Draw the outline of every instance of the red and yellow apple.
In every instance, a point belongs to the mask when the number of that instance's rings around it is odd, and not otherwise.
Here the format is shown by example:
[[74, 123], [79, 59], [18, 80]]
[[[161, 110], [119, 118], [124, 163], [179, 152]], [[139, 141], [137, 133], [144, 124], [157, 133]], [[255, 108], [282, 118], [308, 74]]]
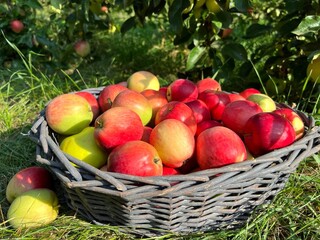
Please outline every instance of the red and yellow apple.
[[64, 135], [70, 135], [78, 133], [84, 129], [84, 128], [89, 126], [93, 119], [93, 114], [92, 109], [90, 105], [87, 100], [80, 96], [75, 94], [67, 93], [69, 94], [63, 94], [56, 97], [49, 102], [45, 110], [45, 116], [49, 127], [57, 133]]
[[152, 108], [152, 117], [148, 125], [153, 126], [154, 126], [155, 122], [155, 117], [158, 110], [163, 106], [168, 103], [168, 101], [165, 95], [159, 91], [154, 90], [150, 89], [147, 89], [141, 92], [141, 94], [146, 98], [147, 98]]
[[163, 168], [161, 159], [156, 149], [150, 144], [143, 141], [130, 141], [118, 146], [111, 151], [108, 158], [107, 171], [120, 173], [138, 176], [160, 176], [163, 172]]
[[295, 140], [299, 139], [303, 136], [305, 128], [305, 127], [304, 123], [302, 119], [293, 109], [287, 108], [280, 108], [273, 111], [273, 112], [282, 116], [288, 120], [292, 125], [295, 131], [296, 135]]
[[50, 172], [46, 168], [38, 166], [34, 166], [26, 168], [25, 168], [19, 171], [12, 177], [7, 185], [6, 190], [6, 196], [7, 200], [11, 203], [14, 199], [23, 193], [30, 190], [40, 188], [48, 188], [52, 189], [53, 187], [53, 178]]
[[161, 107], [157, 112], [155, 118], [155, 125], [159, 124], [162, 121], [166, 119], [174, 119], [178, 120], [182, 122], [188, 126], [194, 135], [196, 133], [197, 123], [196, 119], [192, 110], [187, 104], [182, 102], [176, 101], [171, 101]]
[[86, 99], [90, 105], [93, 113], [93, 122], [100, 114], [100, 109], [99, 104], [96, 97], [91, 93], [86, 91], [82, 91], [74, 93]]
[[205, 78], [196, 82], [196, 85], [198, 89], [198, 93], [200, 94], [202, 92], [206, 90], [210, 90], [221, 91], [221, 86], [219, 82], [214, 79], [210, 78]]
[[99, 97], [98, 98], [98, 102], [102, 112], [103, 112], [111, 108], [112, 107], [112, 103], [117, 95], [122, 91], [125, 90], [129, 89], [128, 88], [120, 84], [110, 84], [112, 85], [105, 86], [100, 93]]
[[234, 132], [230, 129], [226, 127], [222, 126], [215, 126], [217, 127], [210, 128], [200, 133], [196, 141], [196, 157], [200, 168], [203, 169], [215, 168], [220, 167], [238, 162], [241, 162], [247, 159], [247, 153], [246, 148], [241, 138]]
[[131, 90], [127, 90], [121, 91], [115, 98], [112, 104], [112, 107], [125, 107], [130, 109], [136, 113], [137, 113], [141, 120], [143, 124], [143, 125], [147, 125], [151, 120], [153, 111], [152, 107], [147, 98], [142, 95], [141, 93]]
[[278, 114], [271, 112], [263, 112], [254, 115], [250, 118], [248, 120], [245, 126], [243, 135], [245, 144], [251, 154], [255, 157], [265, 154], [273, 150], [281, 148], [288, 146], [294, 142], [296, 135], [294, 128], [288, 120], [282, 116]]
[[89, 42], [85, 40], [81, 40], [77, 41], [74, 45], [74, 49], [77, 55], [79, 55], [81, 57], [85, 57], [90, 54], [91, 50], [91, 48]]
[[124, 107], [113, 107], [103, 113], [96, 119], [95, 124], [95, 128], [94, 135], [95, 139], [99, 145], [109, 150], [113, 148], [126, 142], [136, 140], [140, 140], [143, 134], [144, 127], [140, 118], [135, 112], [128, 108]]
[[193, 133], [187, 125], [180, 121], [176, 119], [165, 119], [156, 125], [153, 129], [150, 135], [150, 144], [154, 146], [158, 152], [161, 159], [164, 165], [175, 168], [182, 166], [184, 161], [190, 158], [193, 154], [195, 146], [195, 141]]

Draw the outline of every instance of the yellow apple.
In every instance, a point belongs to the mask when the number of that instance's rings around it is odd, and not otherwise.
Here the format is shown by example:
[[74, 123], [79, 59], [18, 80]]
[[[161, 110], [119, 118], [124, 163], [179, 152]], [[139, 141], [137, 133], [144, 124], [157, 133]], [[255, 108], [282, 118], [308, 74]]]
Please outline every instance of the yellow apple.
[[40, 189], [35, 189], [25, 192], [16, 198], [11, 204], [8, 210], [7, 214], [8, 220], [11, 226], [16, 229], [19, 228], [32, 228], [42, 226], [48, 224], [52, 222], [57, 218], [59, 205], [58, 204], [58, 199], [56, 195], [52, 190], [45, 188], [38, 188]]
[[158, 79], [155, 75], [150, 72], [146, 71], [140, 71], [133, 73], [127, 80], [127, 87], [131, 90], [133, 90], [137, 92], [141, 92], [146, 89], [150, 89], [157, 90], [157, 92], [160, 88], [160, 84]]
[[68, 154], [97, 168], [99, 168], [105, 164], [107, 160], [108, 155], [96, 142], [94, 137], [94, 133], [95, 127], [88, 127], [77, 134], [66, 137], [61, 143], [60, 147], [62, 151]]
[[265, 94], [259, 93], [255, 93], [257, 94], [253, 94], [248, 97], [247, 100], [257, 103], [261, 108], [263, 111], [264, 112], [271, 112], [275, 110], [276, 109], [276, 105], [273, 99], [267, 95]]
[[310, 78], [313, 82], [320, 83], [320, 56], [314, 58], [313, 59], [309, 64], [307, 68], [307, 76], [310, 76]]

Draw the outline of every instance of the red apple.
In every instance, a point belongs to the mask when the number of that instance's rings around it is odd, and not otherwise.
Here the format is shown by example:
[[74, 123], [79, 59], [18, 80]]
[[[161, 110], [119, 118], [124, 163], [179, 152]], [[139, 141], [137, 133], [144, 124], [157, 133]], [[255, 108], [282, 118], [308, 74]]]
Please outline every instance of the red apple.
[[161, 86], [163, 87], [160, 87], [159, 92], [165, 96], [167, 99], [167, 88], [169, 87], [165, 86]]
[[86, 91], [82, 91], [74, 93], [86, 99], [90, 105], [93, 113], [93, 122], [100, 114], [100, 109], [99, 104], [96, 97], [91, 93]]
[[198, 137], [196, 141], [196, 155], [198, 163], [201, 169], [215, 168], [242, 161], [246, 160], [247, 156], [246, 148], [243, 142], [239, 136], [234, 132], [230, 129], [222, 126], [215, 126], [217, 127], [210, 128], [202, 132]]
[[164, 166], [163, 167], [163, 174], [161, 174], [165, 176], [168, 175], [176, 175], [180, 174], [178, 170], [175, 168]]
[[260, 93], [261, 93], [258, 89], [252, 88], [248, 88], [239, 93], [240, 95], [246, 99], [247, 98], [251, 95], [253, 94]]
[[182, 166], [176, 169], [180, 172], [179, 173], [183, 174], [187, 174], [193, 172], [194, 170], [195, 169], [199, 167], [197, 160], [195, 154], [196, 156], [195, 151], [193, 155], [193, 156], [185, 161], [184, 162]]
[[217, 94], [216, 95], [216, 91], [212, 90], [204, 90], [203, 92], [199, 93], [198, 99], [202, 100], [202, 101], [208, 106], [209, 110], [217, 106], [219, 102], [219, 98]]
[[248, 120], [245, 126], [244, 137], [244, 141], [250, 153], [255, 157], [262, 155], [271, 151], [277, 149], [288, 146], [294, 142], [296, 134], [293, 127], [289, 121], [285, 118], [278, 114], [270, 112], [263, 112], [254, 115], [250, 118]]
[[193, 134], [197, 133], [196, 132], [197, 124], [196, 119], [192, 110], [189, 106], [185, 105], [187, 104], [182, 102], [176, 101], [171, 101], [166, 104], [159, 109], [155, 117], [155, 125], [159, 124], [162, 121], [166, 119], [176, 119], [184, 123], [189, 127]]
[[196, 137], [199, 136], [200, 133], [209, 128], [218, 126], [222, 126], [222, 123], [215, 120], [209, 119], [211, 120], [205, 120], [197, 124], [197, 130], [195, 135]]
[[57, 133], [64, 135], [70, 135], [78, 133], [88, 126], [92, 122], [93, 118], [93, 113], [90, 105], [87, 100], [82, 97], [78, 95], [69, 93], [70, 94], [63, 94], [56, 97], [49, 102], [46, 108], [45, 113], [46, 119], [48, 124], [51, 129]]
[[198, 90], [199, 94], [204, 91], [206, 90], [210, 90], [221, 91], [221, 86], [219, 82], [214, 79], [210, 78], [205, 78], [196, 82], [196, 83]]
[[123, 86], [127, 88], [128, 86], [127, 81], [122, 81], [116, 84], [119, 85]]
[[122, 91], [125, 90], [129, 89], [128, 88], [120, 84], [110, 84], [112, 85], [105, 86], [100, 93], [99, 97], [98, 98], [98, 102], [102, 112], [103, 112], [111, 108], [112, 107], [112, 103], [117, 95]]
[[74, 45], [74, 49], [77, 55], [79, 55], [81, 57], [85, 57], [90, 54], [91, 49], [90, 46], [89, 42], [88, 42], [85, 40], [81, 40], [77, 41]]
[[229, 94], [225, 92], [219, 91], [210, 90], [206, 90], [199, 94], [199, 99], [205, 102], [205, 103], [208, 107], [210, 111], [212, 119], [220, 121], [222, 117], [222, 114], [226, 105], [231, 102], [230, 101]]
[[282, 116], [288, 120], [292, 125], [295, 131], [296, 135], [295, 140], [299, 139], [303, 136], [305, 128], [304, 123], [300, 116], [292, 109], [288, 108], [280, 108], [273, 111], [273, 112]]
[[147, 125], [150, 121], [152, 117], [152, 107], [147, 98], [142, 95], [141, 93], [131, 90], [127, 90], [121, 91], [115, 98], [112, 104], [112, 107], [125, 107], [130, 109], [139, 115], [140, 118], [143, 124], [143, 125]]
[[147, 89], [143, 91], [142, 90], [141, 94], [148, 99], [149, 102], [152, 108], [152, 117], [149, 123], [150, 126], [154, 126], [155, 124], [155, 117], [158, 110], [164, 105], [168, 103], [168, 101], [165, 95], [159, 91], [153, 90], [151, 89]]
[[152, 129], [152, 128], [148, 126], [144, 126], [144, 129], [143, 134], [141, 138], [141, 141], [144, 141], [148, 143], [150, 142], [150, 136]]
[[133, 111], [125, 107], [113, 107], [103, 113], [96, 119], [95, 124], [95, 128], [94, 135], [95, 139], [99, 145], [107, 149], [110, 149], [129, 141], [140, 140], [143, 134], [144, 127], [139, 116]]
[[190, 129], [187, 125], [180, 121], [175, 119], [165, 119], [156, 125], [152, 131], [150, 137], [150, 142], [157, 150], [162, 161], [165, 166], [176, 168], [182, 166], [185, 161], [190, 158], [193, 154], [195, 145], [195, 141], [194, 136]]
[[205, 120], [209, 120], [211, 117], [210, 111], [208, 107], [202, 100], [198, 99], [191, 101], [186, 103], [186, 105], [190, 107], [193, 112], [197, 123], [201, 123], [200, 122]]
[[11, 203], [15, 198], [19, 196], [23, 193], [32, 189], [45, 188], [53, 189], [53, 178], [50, 172], [45, 168], [38, 166], [33, 166], [31, 167], [25, 168], [17, 172], [10, 180], [6, 188], [6, 196], [7, 200]]
[[167, 97], [168, 101], [173, 101], [188, 102], [194, 100], [198, 98], [198, 90], [196, 84], [190, 80], [186, 79], [177, 79], [170, 84], [167, 89]]
[[230, 101], [231, 102], [239, 100], [246, 100], [244, 97], [237, 93], [229, 93], [229, 97]]
[[151, 145], [143, 141], [131, 141], [123, 144], [113, 149], [109, 155], [108, 160], [107, 171], [138, 176], [158, 176], [162, 175], [163, 171], [163, 167], [161, 159], [156, 149]]
[[10, 23], [10, 27], [12, 31], [16, 33], [20, 33], [24, 28], [24, 25], [22, 21], [15, 19], [16, 20], [12, 20]]
[[258, 113], [262, 113], [262, 110], [258, 104], [247, 100], [239, 100], [230, 103], [226, 106], [222, 115], [222, 121], [223, 125], [229, 128], [238, 134], [241, 135], [243, 134], [245, 130], [244, 128], [246, 123], [250, 117]]

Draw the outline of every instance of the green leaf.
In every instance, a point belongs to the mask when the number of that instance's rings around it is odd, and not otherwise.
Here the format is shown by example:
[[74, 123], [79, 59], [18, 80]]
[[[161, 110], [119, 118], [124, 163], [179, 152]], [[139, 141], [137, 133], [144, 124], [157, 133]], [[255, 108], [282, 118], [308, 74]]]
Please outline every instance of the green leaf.
[[186, 67], [186, 71], [188, 71], [194, 68], [196, 64], [197, 64], [204, 54], [206, 50], [206, 48], [198, 46], [195, 46], [190, 52], [188, 56]]
[[169, 22], [171, 27], [174, 32], [179, 33], [182, 31], [183, 27], [183, 21], [182, 14], [183, 10], [189, 6], [190, 2], [188, 1], [186, 1], [174, 0], [169, 8], [168, 16], [169, 18]]
[[26, 0], [28, 1], [24, 1], [24, 4], [30, 7], [31, 8], [42, 9], [42, 5], [36, 0]]
[[252, 24], [246, 31], [246, 38], [254, 38], [261, 35], [265, 34], [271, 30], [271, 27], [266, 25], [263, 25], [256, 23]]
[[313, 33], [317, 34], [320, 29], [320, 16], [313, 15], [309, 16], [306, 16], [301, 22], [296, 29], [291, 32], [297, 35], [304, 35], [309, 33]]
[[134, 28], [136, 25], [136, 20], [134, 16], [132, 17], [131, 17], [124, 22], [121, 27], [121, 30], [120, 30], [122, 34], [124, 34], [132, 28]]
[[50, 0], [50, 2], [51, 6], [52, 6], [57, 9], [61, 9], [63, 5], [64, 1], [65, 0]]
[[236, 43], [228, 43], [230, 44], [226, 44], [222, 49], [222, 54], [226, 56], [228, 56], [237, 60], [243, 61], [247, 60], [247, 52], [244, 47], [240, 44]]

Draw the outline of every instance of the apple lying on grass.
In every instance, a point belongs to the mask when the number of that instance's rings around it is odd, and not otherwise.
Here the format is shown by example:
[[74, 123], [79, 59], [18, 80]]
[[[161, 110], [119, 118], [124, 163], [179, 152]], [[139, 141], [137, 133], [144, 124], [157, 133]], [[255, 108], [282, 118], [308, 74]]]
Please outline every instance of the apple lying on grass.
[[51, 100], [48, 104], [45, 111], [46, 120], [50, 128], [57, 133], [64, 135], [70, 135], [78, 133], [84, 129], [84, 128], [89, 126], [93, 119], [93, 114], [92, 109], [90, 105], [87, 100], [80, 96], [75, 94], [68, 93], [60, 95]]
[[85, 40], [81, 40], [77, 41], [74, 45], [74, 49], [77, 55], [79, 55], [81, 57], [85, 57], [90, 54], [91, 50], [91, 48], [89, 42]]
[[6, 196], [7, 200], [11, 203], [14, 199], [23, 193], [30, 190], [40, 188], [47, 188], [52, 189], [53, 187], [53, 178], [50, 172], [46, 168], [38, 166], [33, 166], [31, 167], [25, 168], [19, 171], [12, 177], [7, 185], [6, 190]]
[[17, 19], [15, 19], [10, 22], [10, 27], [12, 31], [16, 33], [20, 33], [24, 28], [24, 26], [23, 22]]
[[33, 228], [42, 226], [48, 224], [52, 222], [56, 219], [58, 215], [59, 207], [58, 199], [55, 192], [49, 189], [45, 188], [40, 188], [27, 191], [17, 197], [11, 204], [8, 210], [7, 215], [8, 220], [11, 226], [16, 229], [21, 228]]
[[107, 171], [133, 175], [138, 176], [158, 176], [162, 175], [163, 171], [163, 167], [161, 159], [155, 147], [150, 144], [143, 141], [130, 141], [118, 146], [111, 151], [108, 158]]

